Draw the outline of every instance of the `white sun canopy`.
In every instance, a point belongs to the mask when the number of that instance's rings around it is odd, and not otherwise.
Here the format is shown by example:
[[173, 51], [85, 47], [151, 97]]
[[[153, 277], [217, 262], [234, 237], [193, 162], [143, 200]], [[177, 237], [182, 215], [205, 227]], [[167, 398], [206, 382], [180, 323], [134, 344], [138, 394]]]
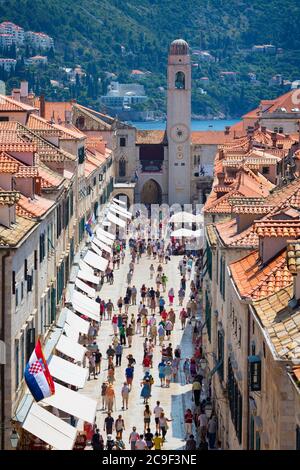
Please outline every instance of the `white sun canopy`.
[[49, 405], [59, 409], [71, 415], [90, 423], [94, 423], [95, 415], [96, 413], [97, 401], [83, 395], [77, 392], [71, 390], [57, 383], [55, 385], [55, 394], [50, 397], [43, 400], [43, 404]]
[[58, 450], [72, 450], [76, 439], [77, 429], [70, 425], [35, 403], [33, 403], [27, 416], [23, 424], [23, 428], [32, 434], [53, 447]]
[[196, 233], [195, 231], [183, 228], [176, 230], [172, 232], [171, 231], [171, 236], [177, 238], [185, 237], [187, 238], [191, 238], [196, 236], [198, 236], [194, 234]]
[[77, 278], [79, 278], [85, 281], [90, 282], [94, 284], [98, 285], [100, 281], [100, 278], [89, 272], [84, 270], [79, 270], [79, 272], [77, 274]]
[[196, 217], [194, 214], [183, 211], [182, 212], [178, 212], [172, 215], [170, 219], [169, 220], [170, 223], [192, 223], [196, 221]]
[[64, 354], [73, 359], [77, 362], [82, 362], [84, 355], [86, 351], [86, 348], [64, 335], [61, 335], [59, 340], [56, 346], [56, 350], [57, 350], [63, 354]]
[[121, 216], [122, 217], [126, 218], [130, 220], [131, 220], [132, 216], [130, 213], [126, 212], [120, 210], [117, 206], [111, 205], [110, 207], [110, 211]]
[[110, 205], [110, 208], [113, 207], [120, 212], [128, 215], [132, 216], [132, 213], [125, 208], [113, 203], [113, 204]]
[[81, 318], [70, 310], [66, 308], [64, 309], [66, 312], [66, 317], [64, 327], [67, 325], [73, 330], [86, 335], [88, 332], [89, 326], [89, 322]]
[[101, 250], [105, 251], [110, 254], [112, 253], [112, 249], [96, 237], [93, 238], [93, 243], [98, 246]]
[[108, 265], [108, 260], [96, 254], [90, 250], [86, 253], [86, 254], [84, 259], [86, 263], [93, 267], [94, 268], [103, 272], [105, 272], [106, 269]]
[[92, 274], [94, 274], [94, 270], [86, 263], [85, 264], [84, 260], [80, 260], [79, 262], [79, 266], [82, 270], [90, 272]]
[[108, 239], [105, 235], [104, 236], [102, 232], [97, 231], [97, 238], [101, 241], [107, 245], [109, 245], [111, 247], [114, 243], [114, 241], [109, 238]]
[[79, 388], [83, 388], [85, 384], [87, 377], [88, 373], [88, 369], [80, 367], [76, 365], [57, 356], [53, 355], [49, 362], [49, 370], [51, 375], [57, 379], [71, 385], [75, 386]]
[[72, 300], [72, 304], [75, 310], [84, 315], [85, 315], [94, 320], [99, 321], [99, 304], [85, 295], [79, 292], [74, 290]]
[[126, 226], [126, 221], [117, 217], [113, 213], [109, 212], [108, 213], [107, 218], [113, 223], [123, 228]]
[[102, 256], [102, 252], [96, 244], [92, 242], [91, 244], [91, 248], [94, 252], [100, 256]]
[[86, 293], [89, 297], [94, 299], [96, 295], [96, 293], [95, 289], [94, 289], [86, 284], [86, 283], [81, 280], [77, 278], [75, 281], [75, 283], [76, 287]]
[[116, 198], [113, 198], [113, 201], [118, 204], [125, 206], [126, 204], [126, 202]]
[[99, 226], [98, 226], [96, 230], [98, 233], [98, 231], [104, 235], [106, 237], [112, 240], [115, 240], [115, 235], [109, 232], [104, 230]]

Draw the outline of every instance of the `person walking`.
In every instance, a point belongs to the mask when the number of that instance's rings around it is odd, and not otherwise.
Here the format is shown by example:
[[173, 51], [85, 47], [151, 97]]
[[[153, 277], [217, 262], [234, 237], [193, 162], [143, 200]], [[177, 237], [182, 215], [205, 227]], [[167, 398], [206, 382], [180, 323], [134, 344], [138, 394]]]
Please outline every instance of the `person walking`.
[[126, 333], [124, 324], [122, 323], [123, 324], [119, 327], [119, 331], [120, 341], [121, 345], [125, 345], [126, 347]]
[[94, 379], [97, 380], [96, 373], [95, 356], [95, 354], [94, 353], [90, 355], [89, 360], [89, 373], [88, 380], [90, 380], [92, 374], [94, 375]]
[[168, 361], [165, 366], [164, 372], [165, 376], [165, 380], [166, 388], [169, 388], [172, 376], [172, 372], [171, 361]]
[[174, 301], [174, 296], [175, 296], [173, 287], [171, 287], [168, 292], [169, 305], [172, 306]]
[[132, 305], [136, 306], [137, 294], [137, 290], [135, 286], [134, 284], [131, 291]]
[[190, 382], [190, 363], [189, 358], [186, 358], [183, 365], [183, 371], [185, 376], [185, 380], [186, 384], [189, 384]]
[[165, 329], [163, 325], [161, 323], [158, 327], [158, 331], [157, 329], [159, 340], [159, 346], [162, 347], [165, 336]]
[[180, 318], [182, 330], [184, 330], [186, 325], [186, 320], [188, 316], [187, 311], [186, 312], [185, 308], [181, 308], [183, 309], [180, 312]]
[[142, 384], [141, 396], [144, 400], [144, 404], [147, 404], [150, 396], [151, 394], [151, 390], [150, 379], [147, 377], [144, 381], [143, 379], [141, 386]]
[[126, 336], [128, 343], [128, 347], [131, 348], [132, 346], [132, 344], [133, 330], [134, 332], [132, 324], [128, 324], [130, 325], [126, 328]]
[[152, 414], [150, 408], [148, 404], [146, 404], [144, 411], [144, 433], [150, 427], [151, 417]]
[[109, 384], [106, 391], [106, 400], [108, 412], [112, 412], [113, 411], [113, 407], [115, 402], [115, 393], [112, 384]]
[[153, 280], [153, 278], [155, 270], [154, 265], [151, 263], [149, 270], [150, 270], [150, 280]]
[[200, 404], [201, 387], [201, 383], [199, 380], [195, 379], [192, 385], [193, 397], [194, 398], [195, 406], [199, 406]]
[[145, 439], [147, 446], [148, 450], [151, 450], [154, 444], [153, 443], [153, 437], [154, 439], [153, 432], [152, 434], [150, 428], [147, 428], [145, 434]]
[[135, 425], [132, 429], [132, 431], [129, 436], [129, 443], [131, 447], [131, 450], [136, 450], [136, 442], [138, 441], [139, 437], [139, 435], [136, 430], [136, 429]]
[[130, 391], [127, 382], [124, 382], [123, 386], [121, 390], [122, 402], [122, 410], [128, 409], [129, 391]]
[[123, 431], [125, 431], [125, 425], [124, 420], [122, 417], [122, 415], [119, 415], [115, 422], [116, 438], [117, 439], [122, 439]]
[[95, 353], [95, 363], [96, 375], [99, 375], [101, 371], [101, 365], [102, 355], [98, 348], [97, 349]]
[[103, 382], [101, 388], [102, 405], [102, 410], [106, 410], [107, 407], [107, 403], [106, 394], [108, 386], [108, 382]]
[[181, 287], [178, 292], [179, 304], [180, 307], [181, 305], [182, 307], [183, 303], [185, 296], [185, 292]]
[[165, 385], [165, 373], [166, 365], [164, 361], [161, 361], [158, 366], [159, 376], [159, 378], [161, 382], [161, 387], [164, 387]]
[[205, 440], [206, 439], [208, 420], [207, 416], [205, 413], [204, 409], [202, 409], [200, 414], [198, 418], [198, 427], [201, 440]]
[[155, 434], [154, 440], [153, 438], [154, 449], [157, 450], [161, 450], [163, 445], [163, 439], [159, 434], [157, 431]]
[[187, 409], [185, 412], [184, 417], [185, 426], [186, 440], [192, 433], [193, 414], [191, 410], [191, 409]]
[[104, 450], [104, 442], [103, 438], [100, 433], [98, 427], [92, 437], [91, 444], [93, 450], [95, 451], [100, 450]]
[[104, 424], [103, 431], [106, 431], [107, 436], [112, 434], [113, 433], [114, 425], [114, 419], [111, 415], [111, 414], [110, 410], [107, 414], [107, 416], [104, 421]]
[[121, 366], [122, 356], [123, 351], [123, 347], [120, 342], [118, 344], [115, 349], [116, 361], [116, 367]]
[[217, 419], [216, 415], [213, 414], [210, 419], [208, 423], [207, 432], [209, 444], [209, 449], [214, 449], [215, 447], [216, 438], [217, 432]]
[[147, 449], [147, 445], [144, 439], [144, 436], [142, 435], [140, 435], [135, 444], [135, 450], [145, 450]]
[[173, 419], [169, 419], [165, 416], [164, 412], [162, 412], [159, 418], [160, 430], [161, 430], [162, 438], [165, 443], [166, 439], [166, 435], [169, 427], [168, 424], [169, 422], [173, 421]]
[[132, 385], [134, 374], [134, 368], [133, 366], [129, 364], [127, 368], [125, 370], [126, 381], [128, 386], [129, 386], [129, 390], [131, 391]]
[[163, 292], [166, 292], [166, 288], [168, 280], [168, 279], [165, 273], [163, 273], [161, 279], [162, 286], [163, 290]]
[[158, 401], [157, 400], [156, 405], [153, 411], [155, 420], [156, 427], [156, 431], [159, 432], [160, 432], [159, 419], [161, 415], [164, 411], [164, 410], [160, 405], [160, 401]]

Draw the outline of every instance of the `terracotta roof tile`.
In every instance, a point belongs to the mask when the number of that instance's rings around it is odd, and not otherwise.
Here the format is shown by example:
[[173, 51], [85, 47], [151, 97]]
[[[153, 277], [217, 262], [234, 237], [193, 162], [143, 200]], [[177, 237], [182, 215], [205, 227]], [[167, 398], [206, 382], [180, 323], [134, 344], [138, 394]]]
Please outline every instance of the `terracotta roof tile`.
[[280, 237], [289, 238], [287, 237], [294, 238], [300, 238], [300, 220], [267, 220], [265, 219], [260, 221], [255, 222], [254, 226], [254, 230], [255, 230], [259, 237]]
[[268, 296], [288, 286], [293, 282], [291, 273], [289, 271], [286, 262], [286, 254], [284, 250], [265, 265], [261, 262], [258, 251], [254, 251], [242, 259], [230, 264], [230, 268], [232, 277], [241, 297], [254, 300]]
[[5, 227], [0, 225], [0, 246], [9, 246], [13, 247], [17, 245], [24, 237], [36, 224], [36, 222], [26, 217], [22, 217], [16, 214], [16, 223], [12, 224], [10, 228]]
[[162, 144], [166, 143], [166, 133], [165, 131], [157, 130], [138, 130], [136, 134], [136, 143], [137, 145], [148, 144]]
[[253, 249], [258, 247], [259, 240], [258, 236], [251, 225], [250, 227], [239, 233], [238, 232], [238, 227], [237, 222], [235, 218], [228, 220], [226, 221], [215, 224], [215, 229], [221, 240], [223, 244], [229, 248]]
[[17, 173], [18, 170], [20, 165], [18, 161], [6, 153], [1, 151], [0, 156], [0, 173], [7, 173], [12, 174]]
[[40, 217], [46, 213], [55, 203], [55, 201], [49, 200], [39, 196], [35, 195], [34, 199], [30, 199], [22, 195], [21, 196], [18, 202], [18, 207], [19, 205], [20, 209], [26, 211], [27, 214], [31, 214], [31, 217]]
[[36, 109], [31, 106], [25, 104], [14, 100], [13, 99], [3, 95], [0, 95], [0, 112], [3, 111], [11, 111], [18, 112], [22, 111], [23, 112], [33, 111]]
[[5, 205], [11, 206], [17, 203], [19, 200], [21, 196], [21, 195], [19, 192], [15, 191], [7, 191], [0, 188], [0, 205], [4, 206]]
[[290, 241], [287, 246], [287, 250], [286, 254], [287, 258], [287, 263], [289, 271], [294, 274], [300, 272], [300, 241], [298, 240], [296, 241]]
[[211, 247], [215, 247], [217, 243], [217, 238], [214, 225], [212, 224], [208, 224], [210, 225], [206, 225], [206, 229], [205, 227], [207, 238]]
[[281, 359], [296, 360], [300, 360], [300, 349], [299, 345], [300, 339], [299, 329], [300, 319], [300, 309], [293, 309], [288, 305], [293, 295], [293, 286], [289, 286], [282, 289], [268, 297], [253, 302], [253, 308], [260, 319], [270, 339], [277, 354]]

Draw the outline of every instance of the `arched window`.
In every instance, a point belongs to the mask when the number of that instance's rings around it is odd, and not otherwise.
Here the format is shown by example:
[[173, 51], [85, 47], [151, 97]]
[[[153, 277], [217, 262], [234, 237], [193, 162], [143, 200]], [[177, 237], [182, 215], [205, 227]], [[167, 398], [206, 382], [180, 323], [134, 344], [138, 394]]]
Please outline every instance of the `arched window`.
[[79, 129], [83, 129], [85, 125], [85, 120], [83, 116], [79, 116], [76, 120], [76, 127]]
[[121, 177], [125, 177], [126, 175], [126, 161], [124, 157], [121, 157], [120, 161], [119, 159], [119, 176]]
[[185, 74], [181, 71], [180, 71], [176, 73], [175, 82], [175, 87], [178, 89], [185, 89]]

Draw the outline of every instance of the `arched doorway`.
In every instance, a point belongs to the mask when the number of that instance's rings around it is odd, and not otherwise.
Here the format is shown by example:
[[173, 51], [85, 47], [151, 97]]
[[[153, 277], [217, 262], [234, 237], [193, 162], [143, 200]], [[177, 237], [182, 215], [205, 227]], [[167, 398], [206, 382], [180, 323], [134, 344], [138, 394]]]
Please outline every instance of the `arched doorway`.
[[144, 185], [141, 192], [141, 203], [149, 205], [154, 204], [161, 204], [162, 202], [162, 191], [160, 186], [155, 180], [151, 179], [149, 179]]

